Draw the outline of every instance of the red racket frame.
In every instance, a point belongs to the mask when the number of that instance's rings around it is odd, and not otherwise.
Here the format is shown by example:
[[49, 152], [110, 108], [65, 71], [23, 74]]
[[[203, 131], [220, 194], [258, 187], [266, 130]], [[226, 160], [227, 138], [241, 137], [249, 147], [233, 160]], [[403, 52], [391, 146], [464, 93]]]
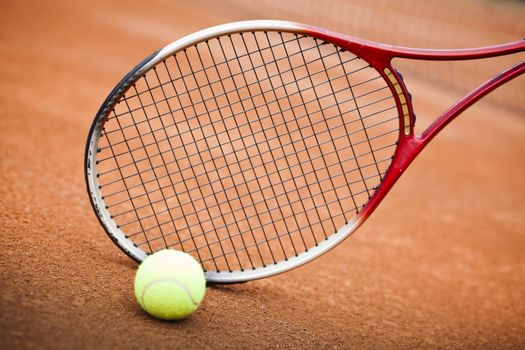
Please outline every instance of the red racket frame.
[[235, 283], [266, 277], [295, 268], [321, 255], [346, 238], [358, 228], [376, 208], [405, 170], [426, 145], [447, 125], [463, 111], [493, 90], [525, 72], [525, 60], [502, 72], [478, 87], [456, 102], [440, 116], [420, 135], [415, 135], [414, 130], [415, 117], [409, 95], [401, 77], [391, 65], [394, 58], [437, 61], [469, 60], [496, 57], [525, 51], [525, 40], [518, 41], [496, 46], [458, 50], [431, 50], [395, 47], [328, 31], [320, 28], [289, 22], [263, 20], [232, 23], [210, 28], [187, 36], [176, 41], [151, 55], [137, 66], [115, 87], [101, 107], [93, 123], [86, 147], [86, 181], [91, 200], [97, 216], [109, 235], [129, 256], [138, 261], [142, 261], [147, 256], [144, 252], [131, 249], [133, 244], [115, 225], [110, 216], [110, 212], [105, 211], [103, 199], [97, 190], [98, 182], [93, 164], [98, 140], [98, 132], [106, 117], [108, 112], [131, 84], [162, 60], [178, 51], [191, 45], [223, 35], [254, 31], [282, 31], [308, 35], [334, 44], [351, 52], [366, 61], [379, 72], [389, 86], [397, 104], [399, 119], [399, 130], [398, 145], [392, 162], [382, 182], [358, 214], [341, 228], [341, 234], [324, 241], [309, 251], [309, 255], [302, 255], [283, 261], [269, 269], [259, 268], [253, 271], [244, 271], [224, 274], [211, 272], [207, 276], [207, 280], [218, 283]]
[[[406, 97], [406, 103], [409, 111], [410, 123], [410, 131], [407, 136], [404, 132], [405, 124], [403, 118], [399, 118], [400, 123], [399, 142], [393, 161], [381, 184], [360, 212], [355, 230], [368, 218], [414, 159], [435, 136], [446, 126], [460, 114], [477, 101], [498, 87], [525, 73], [525, 61], [522, 61], [493, 77], [457, 101], [443, 113], [419, 135], [414, 134], [414, 127], [415, 119], [411, 99]], [[405, 96], [409, 96], [402, 79], [391, 63], [394, 58], [434, 61], [450, 61], [469, 60], [498, 57], [525, 51], [525, 39], [504, 44], [470, 49], [444, 50], [436, 50], [399, 47], [373, 42], [329, 31], [316, 27], [304, 26], [304, 33], [336, 44], [346, 49], [367, 61], [384, 77], [385, 81], [389, 81], [384, 69], [389, 69], [396, 78]], [[393, 86], [389, 84], [397, 103], [399, 116], [403, 115], [401, 102]]]

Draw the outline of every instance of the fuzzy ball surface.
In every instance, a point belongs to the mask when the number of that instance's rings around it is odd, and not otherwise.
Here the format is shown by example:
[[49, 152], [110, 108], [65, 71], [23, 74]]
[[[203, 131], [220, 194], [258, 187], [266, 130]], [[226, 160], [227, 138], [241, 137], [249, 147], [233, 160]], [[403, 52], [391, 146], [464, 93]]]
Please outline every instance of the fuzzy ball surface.
[[204, 296], [206, 283], [204, 273], [200, 263], [188, 254], [177, 250], [165, 249], [152, 254], [142, 262], [137, 271], [134, 286], [135, 295], [138, 302], [145, 311], [155, 317], [164, 320], [176, 320], [181, 319], [193, 313], [198, 307]]

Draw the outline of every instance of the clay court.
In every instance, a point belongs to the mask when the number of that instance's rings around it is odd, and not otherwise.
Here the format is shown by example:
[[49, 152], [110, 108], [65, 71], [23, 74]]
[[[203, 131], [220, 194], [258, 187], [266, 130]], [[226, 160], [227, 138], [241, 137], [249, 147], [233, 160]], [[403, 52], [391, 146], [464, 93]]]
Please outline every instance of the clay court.
[[[161, 322], [147, 315], [134, 300], [133, 281], [137, 265], [111, 242], [92, 210], [84, 181], [84, 151], [89, 129], [99, 106], [117, 82], [143, 58], [172, 41], [200, 29], [232, 21], [263, 18], [295, 20], [391, 44], [438, 48], [475, 47], [522, 39], [525, 33], [525, 4], [515, 1], [435, 1], [423, 3], [376, 1], [264, 1], [253, 3], [238, 1], [104, 1], [76, 2], [56, 0], [44, 2], [7, 0], [1, 3], [0, 56], [0, 344], [3, 349], [139, 348], [154, 349], [202, 348], [209, 349], [240, 348], [328, 349], [363, 348], [523, 348], [525, 344], [525, 109], [523, 105], [525, 78], [520, 76], [469, 109], [431, 142], [362, 227], [334, 249], [310, 263], [281, 275], [242, 284], [207, 286], [205, 299], [196, 313], [181, 322]], [[419, 131], [457, 99], [493, 75], [525, 57], [523, 53], [474, 63], [399, 63], [413, 97]]]

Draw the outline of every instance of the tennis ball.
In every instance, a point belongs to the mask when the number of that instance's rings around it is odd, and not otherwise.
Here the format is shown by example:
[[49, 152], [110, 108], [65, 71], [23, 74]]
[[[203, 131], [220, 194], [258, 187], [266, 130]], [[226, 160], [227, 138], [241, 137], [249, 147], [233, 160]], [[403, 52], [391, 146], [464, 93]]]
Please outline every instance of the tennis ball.
[[136, 298], [138, 302], [145, 311], [154, 317], [165, 320], [175, 320], [184, 318], [194, 312], [198, 307], [205, 294], [205, 277], [201, 265], [191, 255], [179, 251], [166, 249], [156, 252], [145, 259], [138, 268], [135, 279], [134, 288]]

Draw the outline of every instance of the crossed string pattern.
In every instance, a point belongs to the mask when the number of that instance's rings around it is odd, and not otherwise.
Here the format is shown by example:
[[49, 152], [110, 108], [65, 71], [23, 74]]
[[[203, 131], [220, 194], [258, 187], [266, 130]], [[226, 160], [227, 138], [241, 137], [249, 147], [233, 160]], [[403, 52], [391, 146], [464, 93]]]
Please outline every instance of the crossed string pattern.
[[301, 34], [262, 31], [232, 34], [204, 41], [177, 52], [152, 68], [132, 85], [107, 117], [100, 134], [96, 166], [100, 190], [108, 211], [118, 227], [138, 249], [150, 253], [166, 248], [182, 249], [196, 257], [207, 271], [226, 272], [251, 270], [266, 267], [306, 253], [332, 235], [358, 213], [380, 183], [391, 162], [399, 132], [399, 118], [394, 98], [382, 77], [364, 61], [332, 44]]

